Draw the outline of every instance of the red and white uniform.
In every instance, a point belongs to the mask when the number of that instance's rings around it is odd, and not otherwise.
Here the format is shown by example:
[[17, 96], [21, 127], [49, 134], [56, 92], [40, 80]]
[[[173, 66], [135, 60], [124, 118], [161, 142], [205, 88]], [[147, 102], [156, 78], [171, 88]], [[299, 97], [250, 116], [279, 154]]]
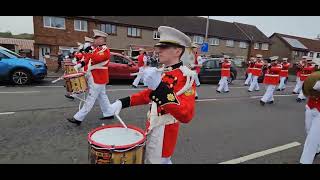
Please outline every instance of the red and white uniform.
[[311, 73], [315, 71], [315, 67], [313, 65], [309, 64], [308, 64], [302, 68], [300, 75], [300, 81], [304, 81]]
[[274, 101], [273, 94], [276, 87], [279, 83], [280, 78], [279, 74], [282, 68], [283, 67], [279, 64], [274, 64], [276, 65], [271, 65], [268, 70], [266, 74], [265, 73], [264, 81], [263, 83], [267, 85], [267, 87], [266, 91], [264, 95], [261, 99], [261, 101], [265, 103], [269, 102], [273, 102]]
[[110, 51], [105, 44], [102, 46], [95, 47], [92, 53], [87, 53], [84, 60], [85, 64], [88, 65], [90, 60], [91, 60], [91, 66], [99, 64], [104, 62], [108, 62], [103, 66], [107, 68], [105, 69], [95, 69], [91, 70], [92, 78], [93, 76], [94, 83], [99, 84], [108, 84], [109, 82], [109, 74], [108, 67], [110, 56]]
[[281, 65], [277, 64], [278, 65], [274, 65], [270, 67], [265, 75], [263, 84], [274, 85], [278, 85], [279, 83], [280, 77], [279, 73], [280, 74], [282, 68]]
[[[147, 142], [146, 150], [146, 154], [151, 153], [155, 151], [160, 149], [163, 158], [167, 158], [172, 156], [174, 152], [177, 141], [179, 128], [181, 123], [189, 123], [192, 119], [194, 115], [195, 111], [195, 84], [193, 84], [192, 88], [184, 93], [178, 96], [175, 94], [181, 89], [182, 89], [186, 82], [186, 78], [183, 73], [179, 68], [182, 63], [172, 66], [173, 70], [168, 72], [165, 72], [162, 77], [162, 81], [157, 89], [154, 91], [147, 89], [126, 98], [120, 99], [122, 103], [122, 108], [139, 105], [148, 104], [152, 101], [157, 103], [157, 110], [158, 116], [162, 116], [168, 114], [172, 115], [177, 121], [175, 123], [164, 125], [159, 126], [161, 127], [154, 128], [148, 136], [151, 142]], [[149, 128], [150, 124], [148, 119], [146, 125], [147, 133]], [[163, 142], [155, 146], [154, 145], [159, 141]]]
[[297, 75], [295, 89], [294, 87], [293, 93], [297, 94], [298, 93], [301, 91], [303, 83], [304, 82], [300, 80], [301, 73], [303, 68], [304, 68], [305, 65], [306, 67], [306, 62], [302, 60], [300, 61], [299, 61], [296, 74]]
[[319, 118], [320, 114], [320, 98], [318, 97], [309, 97], [308, 100], [306, 107], [305, 114], [305, 128], [307, 136], [304, 145], [303, 152], [300, 159], [300, 163], [305, 164], [312, 164], [314, 160], [316, 153], [319, 153], [320, 149], [319, 148], [320, 144], [320, 140], [319, 136], [320, 132], [320, 122]]
[[[93, 49], [92, 53], [84, 53], [84, 59], [81, 63], [82, 67], [88, 67], [85, 69], [91, 71], [87, 73], [87, 81], [89, 88], [89, 92], [86, 101], [81, 109], [74, 115], [74, 119], [79, 121], [83, 121], [88, 113], [90, 112], [96, 100], [98, 100], [100, 106], [103, 113], [103, 117], [108, 117], [113, 115], [114, 113], [112, 110], [110, 102], [106, 93], [106, 86], [109, 82], [108, 63], [109, 65], [110, 52], [106, 45], [102, 45], [104, 46], [99, 46]], [[104, 67], [106, 69], [100, 69]]]
[[289, 69], [289, 68], [291, 64], [287, 62], [286, 63], [282, 63], [282, 68], [279, 75], [281, 76], [279, 77], [288, 77], [289, 71], [288, 73]]
[[132, 85], [136, 87], [137, 87], [142, 77], [142, 74], [145, 67], [146, 69], [147, 62], [147, 58], [145, 54], [140, 54], [138, 57], [138, 61], [139, 73], [133, 82], [133, 84]]
[[[199, 65], [199, 62], [198, 61], [199, 55], [195, 54], [195, 65]], [[201, 69], [200, 67], [195, 67], [195, 70], [197, 74], [199, 74]]]
[[262, 75], [262, 69], [264, 65], [264, 62], [262, 61], [257, 61], [256, 63], [255, 61], [253, 68], [251, 70], [253, 76], [258, 76], [258, 77]]
[[229, 62], [224, 62], [222, 63], [221, 74], [221, 78], [222, 76], [226, 77], [230, 77], [230, 72], [231, 62], [227, 61]]
[[228, 83], [228, 79], [230, 76], [230, 72], [231, 62], [227, 60], [224, 60], [222, 64], [221, 65], [221, 78], [219, 82], [219, 86], [217, 90], [217, 91], [222, 92], [222, 90], [225, 92], [229, 92]]

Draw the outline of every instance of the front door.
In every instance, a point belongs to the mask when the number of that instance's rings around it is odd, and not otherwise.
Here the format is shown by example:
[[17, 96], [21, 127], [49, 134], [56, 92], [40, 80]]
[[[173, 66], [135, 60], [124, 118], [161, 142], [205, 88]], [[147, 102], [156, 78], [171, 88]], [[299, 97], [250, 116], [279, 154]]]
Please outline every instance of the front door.
[[39, 46], [39, 59], [40, 61], [44, 61], [44, 57], [46, 53], [49, 53], [50, 55], [50, 47], [48, 46]]

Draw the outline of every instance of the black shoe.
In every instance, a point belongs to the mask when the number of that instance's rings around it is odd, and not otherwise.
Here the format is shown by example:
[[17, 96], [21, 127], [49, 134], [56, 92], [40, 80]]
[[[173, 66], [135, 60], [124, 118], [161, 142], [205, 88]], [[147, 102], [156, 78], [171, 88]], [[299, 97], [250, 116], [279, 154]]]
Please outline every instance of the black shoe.
[[134, 88], [139, 88], [137, 86], [133, 85], [131, 86]]
[[196, 87], [200, 87], [200, 85], [196, 85]]
[[250, 86], [248, 84], [244, 84], [244, 86]]
[[281, 91], [284, 91], [286, 89], [281, 89]]
[[299, 93], [293, 92], [291, 93], [293, 94], [297, 94]]
[[195, 99], [198, 99], [198, 96], [195, 96]]
[[69, 95], [65, 95], [66, 98], [74, 100], [74, 97], [73, 97]]
[[302, 103], [302, 99], [298, 98], [295, 100], [300, 103], [301, 101]]
[[259, 90], [254, 90], [257, 91], [261, 91]]
[[113, 114], [112, 116], [110, 116], [99, 118], [101, 120], [107, 120], [114, 119], [114, 118]]
[[73, 118], [67, 118], [68, 121], [72, 123], [74, 123], [78, 125], [82, 124], [81, 123], [81, 121], [79, 121]]
[[263, 107], [265, 105], [265, 101], [264, 103], [261, 99], [260, 102], [260, 103]]
[[248, 92], [253, 92], [249, 90], [248, 90]]
[[216, 90], [216, 92], [221, 93], [221, 91]]
[[275, 101], [271, 101], [267, 102], [267, 104], [273, 104], [274, 102]]
[[225, 91], [225, 93], [229, 93], [229, 91]]
[[320, 156], [320, 152], [319, 152], [315, 154], [315, 156], [316, 158], [319, 154]]
[[283, 91], [281, 89], [277, 89], [276, 91]]

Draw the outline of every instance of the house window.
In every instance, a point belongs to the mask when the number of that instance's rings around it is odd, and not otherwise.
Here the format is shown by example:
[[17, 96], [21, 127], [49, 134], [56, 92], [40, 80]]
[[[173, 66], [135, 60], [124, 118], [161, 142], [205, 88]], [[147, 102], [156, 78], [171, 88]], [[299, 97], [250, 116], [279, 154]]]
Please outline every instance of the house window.
[[314, 53], [313, 52], [309, 52], [309, 57], [313, 57], [314, 55]]
[[263, 43], [261, 49], [264, 50], [268, 50], [268, 46], [270, 46], [266, 43]]
[[320, 58], [320, 53], [317, 53], [317, 56], [315, 57]]
[[227, 40], [226, 42], [226, 46], [229, 47], [234, 47], [234, 41], [232, 40]]
[[199, 36], [194, 36], [193, 38], [193, 42], [199, 44], [203, 44], [204, 38], [205, 37]]
[[244, 49], [247, 48], [247, 43], [245, 42], [240, 42], [239, 45], [239, 47]]
[[254, 49], [259, 49], [259, 43], [254, 43]]
[[131, 37], [141, 37], [141, 29], [138, 28], [128, 27], [128, 36]]
[[154, 31], [153, 34], [153, 39], [157, 40], [160, 39], [160, 35], [158, 31]]
[[209, 38], [209, 44], [212, 45], [217, 45], [215, 46], [219, 45], [219, 39], [217, 38]]
[[74, 29], [78, 31], [83, 31], [87, 32], [88, 28], [87, 23], [87, 21], [81, 20], [74, 20]]
[[44, 23], [44, 27], [53, 28], [61, 29], [65, 29], [65, 18], [58, 17], [44, 16], [43, 19]]
[[104, 32], [110, 35], [116, 35], [116, 25], [106, 24], [100, 24], [99, 26], [98, 24], [98, 29], [99, 29]]
[[294, 51], [292, 52], [294, 56], [298, 56], [298, 51]]

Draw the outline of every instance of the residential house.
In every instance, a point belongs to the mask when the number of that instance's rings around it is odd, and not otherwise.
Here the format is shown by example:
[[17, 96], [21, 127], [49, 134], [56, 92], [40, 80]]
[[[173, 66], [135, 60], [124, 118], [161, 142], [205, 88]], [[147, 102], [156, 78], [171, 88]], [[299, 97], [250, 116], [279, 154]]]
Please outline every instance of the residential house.
[[[157, 28], [162, 25], [170, 26], [178, 29], [187, 34], [195, 43], [202, 44], [205, 36], [207, 19], [202, 17], [192, 16], [58, 16], [33, 16], [34, 26], [35, 50], [35, 56], [41, 59], [47, 51], [54, 57], [60, 49], [66, 54], [71, 48], [76, 48], [76, 42], [83, 42], [85, 36], [92, 36], [92, 29], [99, 29], [109, 34], [107, 41], [109, 48], [114, 52], [124, 52], [128, 55], [135, 56], [138, 54], [138, 48], [143, 47], [152, 52], [154, 44], [160, 39]], [[226, 54], [236, 58], [247, 59], [252, 55], [259, 53], [268, 56], [270, 41], [257, 27], [250, 25], [238, 23], [233, 23], [209, 19], [208, 41], [210, 46], [207, 55], [222, 55]]]

